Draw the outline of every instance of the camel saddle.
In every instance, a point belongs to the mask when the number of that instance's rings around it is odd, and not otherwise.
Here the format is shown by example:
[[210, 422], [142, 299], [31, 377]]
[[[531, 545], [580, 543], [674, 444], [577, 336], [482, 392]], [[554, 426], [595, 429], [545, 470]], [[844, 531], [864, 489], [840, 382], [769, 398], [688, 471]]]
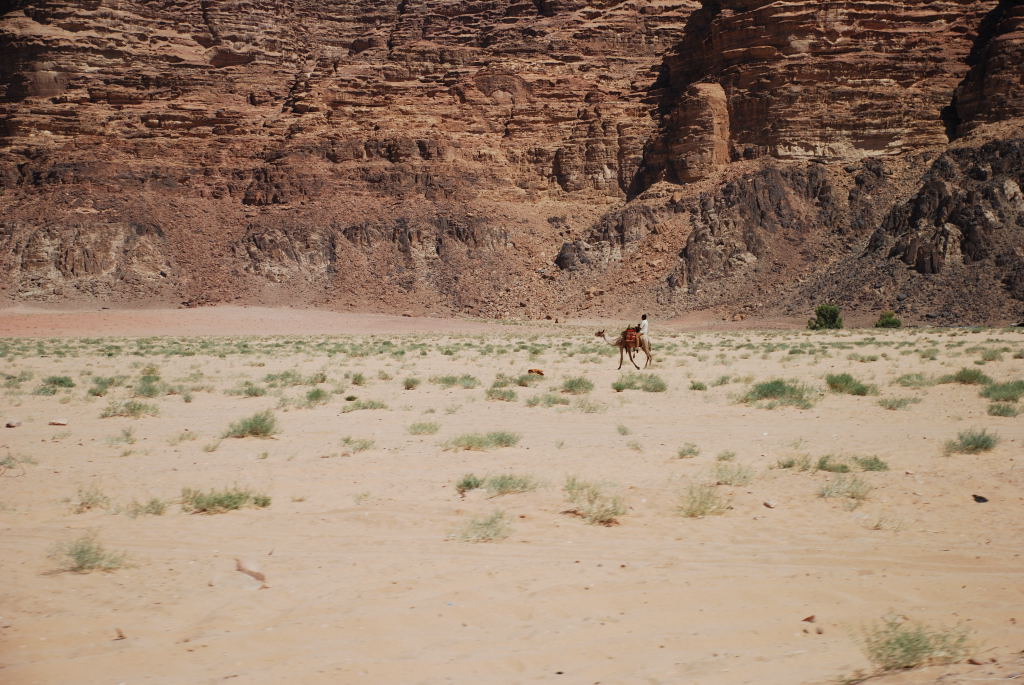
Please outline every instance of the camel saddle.
[[629, 346], [637, 346], [639, 338], [639, 327], [627, 327], [624, 332], [624, 342]]

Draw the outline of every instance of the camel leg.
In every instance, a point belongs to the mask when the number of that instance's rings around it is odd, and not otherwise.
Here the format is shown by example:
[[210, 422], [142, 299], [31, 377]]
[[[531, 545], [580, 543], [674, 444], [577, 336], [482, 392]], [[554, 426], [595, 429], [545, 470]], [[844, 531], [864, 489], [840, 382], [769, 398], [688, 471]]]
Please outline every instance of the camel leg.
[[653, 360], [653, 356], [649, 344], [643, 348], [643, 350], [647, 358], [644, 368], [646, 369], [650, 364]]
[[620, 352], [620, 359], [619, 363], [618, 370], [621, 370], [621, 368], [623, 361], [623, 348], [621, 347], [619, 348]]
[[631, 348], [629, 352], [629, 357], [631, 362], [637, 370], [640, 370], [640, 367], [636, 364], [635, 359], [635, 349]]

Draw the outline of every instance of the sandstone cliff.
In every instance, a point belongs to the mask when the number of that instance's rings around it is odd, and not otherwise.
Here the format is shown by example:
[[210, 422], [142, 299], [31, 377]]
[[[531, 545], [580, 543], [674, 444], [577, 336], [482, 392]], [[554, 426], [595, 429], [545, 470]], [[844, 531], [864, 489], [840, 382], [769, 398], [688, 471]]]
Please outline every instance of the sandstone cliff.
[[[957, 136], [971, 136], [979, 159], [1003, 155], [1020, 135], [1024, 103], [1021, 3], [938, 0], [895, 3], [726, 0], [539, 0], [306, 2], [9, 0], [0, 3], [0, 282], [7, 298], [290, 302], [506, 316], [608, 312], [644, 306], [663, 313], [725, 305], [731, 313], [804, 307], [825, 274], [860, 273], [870, 252], [872, 275], [939, 260], [925, 278], [961, 279], [907, 293], [900, 303], [911, 314], [934, 313], [944, 288], [972, 288], [979, 318], [1015, 316], [1022, 311], [1014, 250], [1021, 246], [1018, 212], [989, 208], [1002, 237], [982, 258], [949, 245], [973, 234], [959, 213], [944, 216], [935, 233], [894, 217], [934, 186], [935, 160], [956, 159]], [[1019, 180], [1011, 166], [996, 164], [990, 185]], [[888, 286], [860, 303], [867, 309], [897, 295]]]

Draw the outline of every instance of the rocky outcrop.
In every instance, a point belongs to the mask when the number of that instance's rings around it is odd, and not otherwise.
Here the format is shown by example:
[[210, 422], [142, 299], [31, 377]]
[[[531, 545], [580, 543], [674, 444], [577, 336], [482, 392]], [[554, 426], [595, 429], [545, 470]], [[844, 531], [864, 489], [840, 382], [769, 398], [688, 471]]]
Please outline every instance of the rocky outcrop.
[[[1006, 202], [966, 221], [970, 197], [960, 198], [950, 182], [935, 191], [922, 176], [955, 136], [968, 136], [947, 152], [957, 169], [957, 151], [1013, 138], [1023, 115], [1020, 1], [920, 0], [909, 2], [718, 0], [438, 0], [290, 2], [219, 0], [48, 0], [0, 3], [0, 288], [11, 299], [101, 298], [118, 300], [294, 302], [502, 316], [529, 316], [642, 306], [664, 313], [719, 305], [749, 311], [808, 301], [812, 285], [824, 290], [854, 271], [863, 284], [909, 260], [922, 278], [948, 277], [953, 263], [1006, 275], [1007, 292], [1019, 293], [1009, 245], [991, 237], [1017, 232]], [[927, 227], [894, 218], [919, 193], [962, 209]], [[867, 307], [893, 293], [880, 285], [863, 297]], [[987, 248], [978, 259], [967, 226]]]

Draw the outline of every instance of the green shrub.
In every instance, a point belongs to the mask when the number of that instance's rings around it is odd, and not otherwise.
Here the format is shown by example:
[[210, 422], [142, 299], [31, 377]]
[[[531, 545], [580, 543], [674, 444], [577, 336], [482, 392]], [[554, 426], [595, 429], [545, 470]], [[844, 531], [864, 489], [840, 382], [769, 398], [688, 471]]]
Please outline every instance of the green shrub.
[[1017, 402], [1024, 393], [1024, 381], [1017, 380], [1001, 383], [993, 383], [983, 388], [980, 395], [995, 402]]
[[727, 499], [722, 496], [714, 485], [706, 484], [690, 484], [686, 492], [681, 496], [678, 511], [682, 516], [690, 518], [700, 518], [705, 516], [723, 514], [728, 508], [729, 504]]
[[976, 454], [993, 449], [999, 443], [999, 438], [997, 435], [988, 433], [985, 429], [977, 430], [971, 429], [958, 433], [958, 439], [954, 441], [948, 441], [945, 446], [946, 453], [955, 453]]
[[838, 473], [846, 473], [850, 471], [849, 465], [840, 461], [833, 461], [834, 457], [830, 455], [827, 455], [820, 457], [815, 465], [814, 470]]
[[690, 458], [698, 456], [700, 453], [700, 449], [693, 443], [686, 443], [677, 450], [677, 458]]
[[158, 375], [151, 374], [147, 374], [142, 376], [136, 385], [133, 392], [135, 396], [140, 397], [151, 398], [156, 397], [163, 393], [165, 388]]
[[902, 375], [895, 380], [894, 383], [905, 387], [922, 388], [934, 384], [934, 381], [928, 379], [922, 374], [916, 373]]
[[572, 377], [564, 380], [561, 387], [562, 393], [577, 394], [583, 394], [588, 393], [593, 390], [593, 383], [584, 377]]
[[408, 432], [413, 435], [429, 435], [436, 434], [440, 427], [438, 423], [432, 422], [418, 422], [411, 424], [408, 428]]
[[374, 445], [375, 441], [371, 439], [359, 438], [354, 438], [350, 436], [345, 436], [341, 442], [347, 449], [350, 454], [354, 454], [371, 449]]
[[1011, 403], [991, 403], [987, 409], [987, 413], [992, 416], [1007, 417], [1015, 417], [1020, 413], [1016, 405]]
[[807, 327], [812, 330], [837, 329], [843, 328], [843, 322], [839, 307], [832, 304], [822, 304], [815, 307], [815, 317], [808, 321]]
[[525, 475], [507, 474], [499, 475], [486, 478], [484, 485], [490, 493], [494, 496], [527, 492], [534, 490], [538, 487], [536, 480], [530, 476]]
[[403, 380], [403, 386], [405, 390], [415, 390], [421, 383], [420, 378], [410, 377]]
[[50, 553], [50, 557], [61, 563], [60, 570], [82, 573], [94, 570], [109, 571], [115, 570], [124, 566], [126, 562], [126, 554], [107, 551], [97, 540], [94, 532], [72, 541], [58, 544]]
[[506, 432], [491, 432], [485, 434], [475, 433], [458, 436], [445, 443], [445, 448], [451, 450], [473, 450], [480, 451], [492, 448], [515, 446], [521, 437], [517, 434]]
[[124, 417], [139, 418], [146, 415], [154, 416], [158, 414], [159, 410], [156, 406], [133, 400], [121, 402], [111, 402], [103, 411], [100, 416], [102, 418], [117, 417]]
[[977, 369], [962, 368], [957, 373], [941, 377], [938, 382], [944, 384], [953, 383], [983, 385], [987, 385], [992, 383], [992, 379]]
[[465, 474], [456, 484], [456, 490], [461, 497], [466, 492], [483, 487], [484, 481], [485, 480], [473, 474]]
[[190, 513], [220, 513], [239, 509], [245, 506], [251, 506], [257, 508], [263, 508], [272, 504], [269, 496], [242, 489], [235, 488], [218, 491], [203, 492], [184, 487], [181, 497], [181, 506], [183, 511]]
[[785, 458], [777, 461], [776, 467], [782, 469], [792, 469], [800, 472], [811, 470], [812, 466], [810, 457], [806, 455], [800, 455], [802, 456]]
[[902, 326], [900, 319], [896, 317], [895, 312], [891, 311], [883, 311], [874, 325], [877, 328], [899, 328]]
[[555, 394], [547, 393], [548, 394], [530, 397], [526, 402], [526, 407], [534, 407], [539, 406], [550, 407], [558, 405], [570, 405], [570, 399]]
[[689, 387], [691, 390], [698, 391], [707, 391], [707, 386], [705, 383], [698, 381], [692, 381]]
[[113, 377], [94, 377], [92, 380], [93, 385], [87, 390], [87, 393], [92, 396], [99, 397], [105, 396], [111, 386], [118, 384], [118, 380]]
[[330, 393], [321, 388], [315, 388], [308, 391], [305, 396], [305, 402], [306, 406], [312, 406], [326, 403], [330, 397]]
[[878, 401], [878, 404], [885, 409], [890, 410], [901, 410], [907, 408], [910, 404], [918, 403], [922, 400], [917, 397], [902, 397], [900, 398], [883, 398]]
[[365, 386], [366, 382], [365, 374], [357, 372], [352, 375], [350, 380], [353, 385], [358, 386]]
[[890, 615], [877, 624], [864, 628], [862, 635], [862, 647], [869, 660], [882, 671], [893, 671], [913, 668], [934, 663], [948, 663], [960, 660], [968, 653], [968, 633], [965, 628], [932, 628], [920, 623], [911, 623], [901, 618]]
[[355, 400], [342, 407], [341, 412], [344, 413], [348, 413], [361, 410], [367, 410], [386, 409], [387, 405], [381, 401], [373, 400]]
[[42, 383], [44, 385], [56, 388], [66, 388], [64, 389], [75, 387], [74, 381], [69, 376], [50, 376], [43, 379]]
[[601, 487], [596, 483], [581, 481], [574, 477], [568, 477], [563, 488], [568, 500], [575, 507], [569, 512], [581, 517], [590, 524], [610, 526], [616, 524], [618, 517], [624, 515], [627, 510], [625, 503], [618, 497], [604, 494]]
[[235, 438], [252, 437], [268, 437], [274, 435], [277, 431], [276, 419], [272, 412], [267, 410], [232, 423], [222, 436]]
[[876, 456], [870, 456], [868, 457], [853, 457], [854, 461], [863, 471], [885, 471], [889, 470], [888, 464], [883, 460]]
[[517, 398], [515, 391], [509, 388], [494, 388], [492, 387], [486, 391], [486, 399], [493, 401], [499, 401], [514, 402]]
[[750, 483], [754, 476], [753, 469], [745, 465], [733, 463], [729, 461], [720, 461], [715, 464], [713, 476], [717, 484], [735, 486], [741, 486]]
[[801, 408], [808, 408], [812, 406], [811, 398], [813, 391], [805, 385], [789, 382], [779, 379], [773, 380], [756, 384], [740, 399], [744, 402], [760, 402], [765, 408], [772, 408], [782, 405], [795, 406]]
[[824, 498], [848, 498], [857, 502], [866, 499], [872, 488], [869, 484], [857, 476], [843, 474], [826, 483], [819, 489], [818, 496]]
[[515, 384], [521, 387], [530, 387], [544, 380], [544, 377], [536, 374], [525, 374], [518, 376], [515, 380]]
[[867, 385], [857, 380], [848, 373], [840, 374], [829, 374], [825, 377], [828, 388], [834, 392], [854, 395], [859, 396], [864, 396], [875, 392], [874, 386]]
[[501, 511], [496, 511], [488, 516], [473, 518], [463, 529], [459, 535], [460, 539], [467, 542], [490, 542], [508, 537], [510, 529], [505, 513]]
[[79, 487], [77, 493], [77, 497], [73, 507], [73, 512], [79, 514], [94, 509], [107, 507], [110, 503], [110, 499], [97, 486], [93, 485], [87, 488]]
[[136, 518], [143, 515], [154, 515], [159, 516], [165, 513], [167, 506], [167, 502], [158, 498], [153, 497], [143, 504], [134, 500], [126, 507], [125, 512], [132, 518]]
[[465, 389], [472, 389], [480, 386], [480, 381], [472, 375], [465, 374], [461, 376], [448, 375], [431, 377], [430, 382], [440, 385], [445, 388], [449, 388], [457, 385]]

